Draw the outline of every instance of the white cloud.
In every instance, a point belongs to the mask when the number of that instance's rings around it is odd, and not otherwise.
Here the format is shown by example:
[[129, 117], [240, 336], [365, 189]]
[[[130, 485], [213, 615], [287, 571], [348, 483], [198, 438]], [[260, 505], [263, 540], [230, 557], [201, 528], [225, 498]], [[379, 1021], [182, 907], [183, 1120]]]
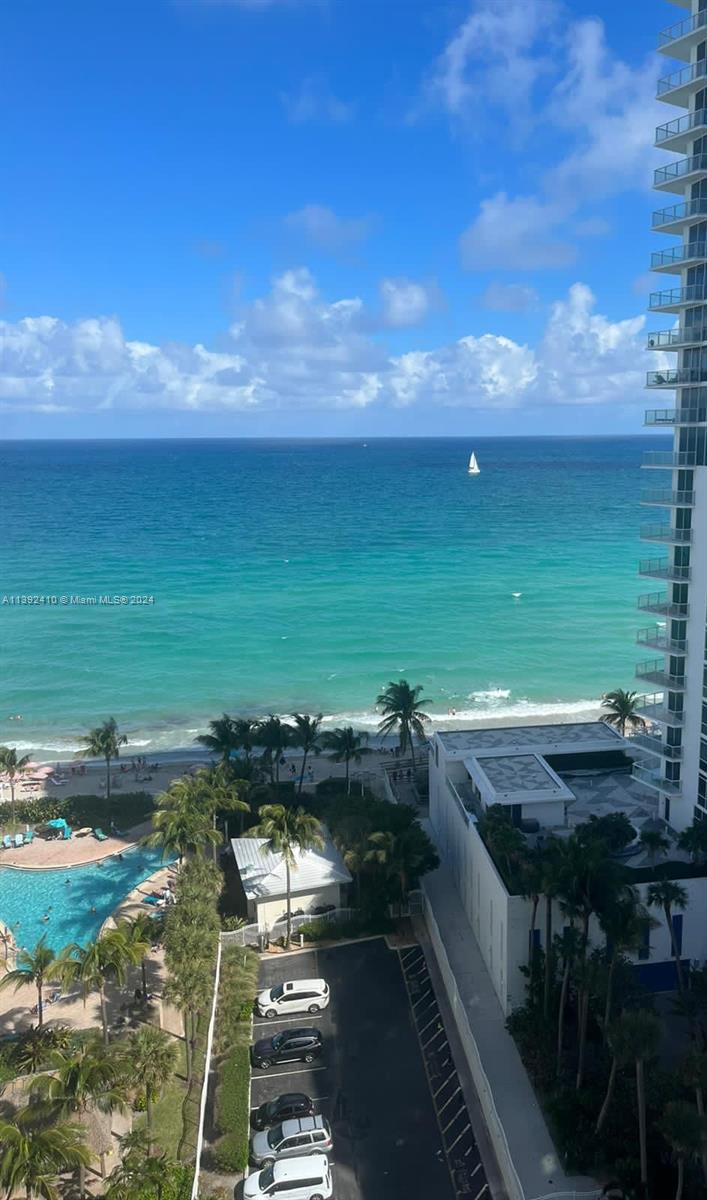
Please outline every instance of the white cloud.
[[504, 284], [495, 280], [488, 286], [481, 299], [483, 306], [489, 310], [513, 312], [524, 312], [537, 307], [539, 300], [538, 292], [531, 286], [519, 283]]
[[489, 332], [467, 336], [435, 349], [414, 348], [394, 356], [373, 335], [377, 324], [358, 297], [326, 301], [308, 270], [300, 269], [278, 276], [269, 294], [242, 308], [239, 317], [218, 349], [175, 343], [156, 345], [126, 339], [116, 318], [89, 318], [69, 323], [49, 316], [0, 323], [0, 410], [51, 413], [128, 409], [218, 411], [350, 409], [381, 405], [512, 409], [549, 404], [643, 403], [643, 315], [615, 323], [596, 313], [593, 294], [579, 283], [553, 306], [544, 334], [535, 348]]
[[459, 239], [463, 266], [470, 269], [525, 270], [567, 267], [575, 261], [576, 251], [572, 243], [555, 234], [555, 229], [564, 217], [562, 210], [552, 202], [540, 200], [532, 196], [509, 197], [506, 193], [501, 192], [482, 202], [480, 213]]
[[294, 124], [313, 122], [336, 124], [343, 124], [352, 120], [355, 114], [355, 104], [341, 99], [334, 95], [323, 80], [313, 77], [309, 77], [303, 81], [298, 90], [293, 93], [283, 93], [281, 97], [288, 120]]
[[432, 307], [439, 303], [441, 298], [436, 285], [417, 282], [406, 278], [387, 278], [381, 281], [379, 288], [381, 300], [382, 320], [384, 325], [395, 328], [401, 328], [416, 325], [423, 321]]
[[308, 243], [323, 251], [335, 254], [349, 249], [365, 240], [371, 232], [373, 225], [371, 218], [342, 218], [325, 206], [311, 204], [285, 217], [285, 225], [291, 230], [303, 236]]

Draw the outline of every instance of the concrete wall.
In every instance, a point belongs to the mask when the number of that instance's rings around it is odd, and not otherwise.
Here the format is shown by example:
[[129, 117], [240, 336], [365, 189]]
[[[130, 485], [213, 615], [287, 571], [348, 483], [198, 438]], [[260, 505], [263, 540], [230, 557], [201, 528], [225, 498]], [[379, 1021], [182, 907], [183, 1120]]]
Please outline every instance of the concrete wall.
[[[251, 921], [257, 923], [260, 930], [269, 930], [278, 920], [285, 919], [286, 905], [286, 897], [260, 901], [248, 900], [248, 914]], [[306, 894], [293, 894], [291, 900], [292, 912], [302, 908], [306, 913], [315, 907], [332, 904], [337, 908], [342, 906], [340, 885], [331, 885], [314, 893]]]
[[684, 696], [683, 753], [681, 768], [682, 793], [680, 797], [672, 797], [670, 803], [670, 822], [679, 832], [692, 823], [697, 795], [701, 724], [707, 594], [707, 531], [704, 526], [707, 515], [707, 467], [694, 469], [695, 504], [693, 510], [693, 539], [690, 552], [691, 574], [689, 589], [690, 614], [687, 624], [688, 655], [686, 661], [687, 688]]

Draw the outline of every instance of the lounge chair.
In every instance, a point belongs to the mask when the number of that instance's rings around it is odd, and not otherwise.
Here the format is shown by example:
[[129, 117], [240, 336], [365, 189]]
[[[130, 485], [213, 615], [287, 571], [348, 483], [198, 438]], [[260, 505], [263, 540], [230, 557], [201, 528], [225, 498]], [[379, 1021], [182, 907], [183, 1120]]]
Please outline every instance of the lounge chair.
[[66, 825], [63, 831], [63, 839], [66, 840], [70, 839], [72, 835], [72, 830], [70, 826]]
[[108, 838], [101, 828], [97, 827], [93, 831], [93, 835], [99, 842], [102, 841], [108, 840]]
[[33, 842], [34, 834], [34, 830], [27, 830], [24, 835], [24, 844], [30, 844]]
[[11, 835], [4, 835], [2, 842], [2, 849], [9, 849], [12, 847], [13, 843]]
[[24, 838], [22, 833], [16, 833], [14, 839], [14, 846], [17, 848], [21, 847], [24, 843]]

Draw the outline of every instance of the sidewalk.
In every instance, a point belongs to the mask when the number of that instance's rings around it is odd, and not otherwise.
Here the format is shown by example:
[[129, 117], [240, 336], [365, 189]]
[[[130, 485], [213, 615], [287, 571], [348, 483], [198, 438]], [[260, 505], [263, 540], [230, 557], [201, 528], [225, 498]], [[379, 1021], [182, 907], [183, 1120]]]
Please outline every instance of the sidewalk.
[[600, 1187], [591, 1178], [566, 1175], [559, 1163], [546, 1123], [512, 1038], [506, 1030], [504, 1018], [474, 936], [449, 873], [444, 865], [423, 879], [425, 900], [425, 922], [472, 1074], [490, 1136], [511, 1200], [548, 1200], [551, 1196], [568, 1200], [592, 1200], [600, 1195]]

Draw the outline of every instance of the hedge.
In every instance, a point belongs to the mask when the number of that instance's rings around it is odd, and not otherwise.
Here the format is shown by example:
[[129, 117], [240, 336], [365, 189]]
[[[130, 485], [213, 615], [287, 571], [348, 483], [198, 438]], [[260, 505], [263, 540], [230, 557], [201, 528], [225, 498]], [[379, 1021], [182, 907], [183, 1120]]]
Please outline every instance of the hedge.
[[249, 1126], [250, 1116], [248, 1104], [250, 1071], [249, 1049], [248, 1042], [234, 1047], [220, 1069], [220, 1079], [216, 1100], [216, 1118], [219, 1129], [227, 1130], [214, 1145], [213, 1152], [217, 1165], [223, 1170], [230, 1172], [244, 1172], [248, 1165], [249, 1149]]
[[[154, 801], [151, 795], [143, 791], [124, 793], [117, 792], [112, 795], [110, 805], [105, 797], [94, 795], [50, 796], [28, 800], [17, 798], [14, 808], [15, 821], [33, 825], [62, 817], [73, 827], [88, 825], [107, 825], [112, 817], [121, 827], [129, 828], [146, 820], [153, 810]], [[0, 826], [8, 826], [12, 818], [12, 807], [10, 803], [0, 804]]]
[[249, 1099], [250, 1065], [249, 1050], [252, 1032], [252, 1017], [260, 960], [253, 951], [230, 948], [223, 950], [214, 1050], [220, 1056], [215, 1101], [214, 1123], [220, 1135], [211, 1147], [212, 1155], [217, 1166], [228, 1173], [243, 1172], [247, 1168], [249, 1152]]

